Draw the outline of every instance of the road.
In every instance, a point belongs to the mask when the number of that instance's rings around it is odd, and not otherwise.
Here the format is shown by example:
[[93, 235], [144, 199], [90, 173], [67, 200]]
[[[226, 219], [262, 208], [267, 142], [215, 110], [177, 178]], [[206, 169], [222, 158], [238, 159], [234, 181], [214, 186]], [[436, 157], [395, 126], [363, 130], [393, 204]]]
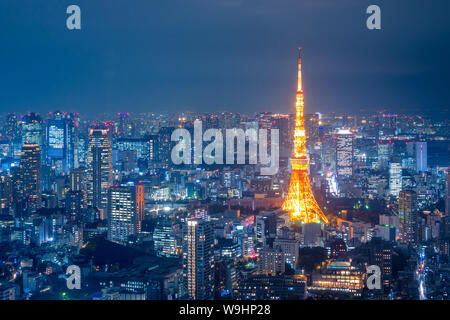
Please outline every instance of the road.
[[425, 263], [426, 259], [425, 252], [425, 247], [421, 247], [419, 251], [419, 260], [417, 274], [418, 274], [419, 288], [419, 294], [420, 300], [425, 300], [427, 299], [426, 294], [425, 273]]

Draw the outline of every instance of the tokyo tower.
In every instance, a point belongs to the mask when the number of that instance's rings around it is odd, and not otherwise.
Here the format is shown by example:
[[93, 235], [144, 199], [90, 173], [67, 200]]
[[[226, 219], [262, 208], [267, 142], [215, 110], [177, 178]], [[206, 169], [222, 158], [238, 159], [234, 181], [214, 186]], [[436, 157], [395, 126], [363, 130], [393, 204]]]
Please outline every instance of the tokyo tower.
[[296, 118], [294, 134], [294, 150], [293, 157], [290, 161], [292, 169], [291, 174], [288, 194], [282, 206], [283, 210], [290, 212], [291, 221], [300, 221], [303, 223], [318, 223], [322, 220], [326, 224], [328, 224], [328, 220], [322, 211], [314, 197], [310, 184], [310, 180], [308, 170], [309, 160], [306, 153], [306, 137], [304, 125], [304, 97], [302, 85], [301, 70], [301, 58], [300, 56], [301, 48], [299, 48], [298, 69], [298, 87], [296, 97]]

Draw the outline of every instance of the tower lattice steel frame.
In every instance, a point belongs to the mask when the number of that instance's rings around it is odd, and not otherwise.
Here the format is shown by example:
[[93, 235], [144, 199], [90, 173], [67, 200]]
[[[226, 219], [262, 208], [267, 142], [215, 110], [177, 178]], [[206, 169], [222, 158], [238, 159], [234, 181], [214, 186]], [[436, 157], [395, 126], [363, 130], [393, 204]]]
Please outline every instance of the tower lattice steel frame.
[[301, 58], [300, 56], [301, 48], [299, 48], [298, 69], [298, 87], [296, 97], [296, 118], [294, 134], [294, 150], [293, 157], [290, 161], [292, 170], [290, 180], [288, 194], [283, 204], [282, 208], [290, 213], [291, 221], [300, 221], [304, 223], [318, 223], [322, 220], [326, 224], [328, 224], [328, 220], [319, 206], [313, 194], [310, 184], [310, 180], [308, 170], [309, 160], [306, 151], [306, 137], [304, 125], [304, 95], [302, 86], [301, 67]]

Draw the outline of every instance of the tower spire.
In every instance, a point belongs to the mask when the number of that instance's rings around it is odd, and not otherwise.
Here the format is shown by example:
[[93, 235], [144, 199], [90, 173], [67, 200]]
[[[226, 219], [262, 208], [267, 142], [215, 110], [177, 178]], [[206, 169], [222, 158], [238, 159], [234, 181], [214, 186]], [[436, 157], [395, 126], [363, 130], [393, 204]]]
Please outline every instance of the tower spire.
[[296, 97], [296, 118], [294, 134], [294, 158], [300, 159], [306, 159], [306, 139], [304, 125], [304, 97], [302, 84], [301, 65], [301, 48], [298, 49], [299, 54], [298, 61], [298, 85]]
[[301, 68], [301, 52], [302, 48], [300, 46], [298, 49], [298, 87], [297, 92], [302, 92], [303, 90], [302, 85]]

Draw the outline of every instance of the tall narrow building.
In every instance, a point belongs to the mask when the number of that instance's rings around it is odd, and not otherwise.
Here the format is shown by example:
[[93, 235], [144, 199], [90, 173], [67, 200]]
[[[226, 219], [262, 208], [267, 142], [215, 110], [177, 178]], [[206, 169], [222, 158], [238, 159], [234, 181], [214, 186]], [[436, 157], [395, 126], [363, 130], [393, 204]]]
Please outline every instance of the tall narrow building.
[[350, 178], [353, 173], [353, 133], [349, 130], [340, 130], [337, 132], [336, 143], [336, 171], [338, 179], [346, 178]]
[[107, 212], [108, 228], [108, 240], [125, 244], [128, 240], [129, 236], [136, 235], [141, 231], [141, 227], [144, 216], [144, 187], [141, 183], [133, 186], [118, 186], [108, 187], [108, 208]]
[[299, 48], [298, 69], [298, 85], [296, 99], [296, 119], [294, 133], [294, 150], [293, 157], [290, 161], [292, 169], [288, 193], [287, 197], [284, 202], [282, 208], [290, 213], [292, 221], [300, 221], [304, 223], [317, 223], [321, 221], [327, 224], [328, 220], [319, 206], [313, 194], [310, 184], [310, 180], [308, 171], [309, 161], [306, 150], [306, 137], [304, 125], [304, 99], [301, 74], [301, 65], [300, 50]]
[[445, 212], [446, 216], [450, 216], [450, 168], [448, 168], [446, 174], [446, 195], [445, 208]]
[[43, 126], [42, 119], [40, 115], [35, 113], [29, 113], [21, 117], [21, 122], [22, 140], [21, 145], [30, 144], [34, 144], [38, 145], [41, 153], [40, 159], [42, 164], [44, 163], [45, 159], [44, 147], [43, 130]]
[[400, 222], [401, 238], [402, 242], [409, 243], [413, 244], [417, 242], [418, 238], [418, 227], [417, 204], [417, 196], [416, 192], [408, 190], [402, 190], [399, 194], [398, 202], [399, 224]]
[[70, 189], [74, 191], [85, 191], [86, 179], [86, 172], [85, 168], [77, 168], [79, 169], [75, 169], [71, 170], [69, 175], [70, 179]]
[[416, 145], [416, 171], [419, 172], [426, 172], [427, 170], [427, 142], [416, 142], [415, 147]]
[[43, 146], [43, 133], [42, 120], [41, 116], [35, 113], [29, 113], [22, 117], [22, 145], [27, 144], [37, 144], [42, 152]]
[[111, 185], [113, 181], [112, 174], [113, 167], [112, 164], [112, 150], [111, 139], [108, 130], [104, 129], [89, 129], [89, 141], [87, 153], [87, 202], [88, 206], [96, 207], [100, 209], [106, 209], [107, 205], [107, 187]]
[[398, 162], [392, 162], [390, 163], [389, 172], [389, 193], [390, 195], [395, 197], [399, 196], [399, 194], [402, 188], [402, 168], [400, 163]]
[[16, 114], [12, 113], [8, 113], [7, 117], [6, 118], [6, 122], [4, 130], [4, 134], [9, 138], [12, 140], [14, 140], [19, 136], [20, 132], [19, 123]]
[[13, 200], [13, 190], [12, 185], [11, 176], [5, 173], [1, 173], [0, 176], [0, 215], [7, 215], [10, 213], [9, 210]]
[[41, 166], [41, 151], [38, 144], [25, 144], [22, 148], [22, 154], [20, 164], [20, 171], [22, 178], [23, 188], [22, 193], [29, 203], [30, 201], [30, 207], [35, 210], [41, 208], [42, 185]]
[[53, 167], [54, 167], [57, 174], [66, 173], [70, 170], [78, 167], [77, 148], [77, 135], [76, 122], [77, 114], [68, 114], [57, 111], [52, 113], [52, 117], [47, 121], [46, 130], [46, 149], [47, 163]]
[[184, 285], [187, 298], [195, 300], [208, 300], [213, 298], [214, 292], [214, 232], [212, 222], [202, 220], [195, 219], [187, 221], [183, 229], [183, 269]]

